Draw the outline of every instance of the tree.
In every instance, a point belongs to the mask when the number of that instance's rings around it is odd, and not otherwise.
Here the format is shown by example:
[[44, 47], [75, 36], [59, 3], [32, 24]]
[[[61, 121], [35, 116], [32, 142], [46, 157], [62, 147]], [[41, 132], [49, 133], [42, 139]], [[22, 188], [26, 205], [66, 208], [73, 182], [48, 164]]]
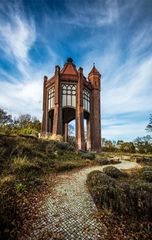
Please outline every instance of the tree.
[[149, 123], [146, 127], [146, 131], [151, 132], [152, 132], [152, 114], [150, 114]]
[[31, 117], [31, 115], [29, 114], [24, 114], [20, 115], [17, 119], [14, 120], [14, 126], [19, 129], [33, 129], [38, 131], [39, 132], [41, 128], [41, 122], [35, 117]]
[[138, 137], [134, 140], [134, 144], [136, 148], [136, 152], [137, 151], [140, 153], [151, 153], [152, 151], [152, 137], [149, 135], [147, 135], [142, 137]]
[[12, 116], [7, 114], [7, 112], [5, 112], [1, 107], [0, 110], [0, 127], [2, 127], [8, 124], [9, 124], [13, 123]]
[[135, 151], [135, 147], [133, 143], [131, 142], [125, 142], [121, 144], [120, 149], [121, 151], [125, 152], [134, 153]]

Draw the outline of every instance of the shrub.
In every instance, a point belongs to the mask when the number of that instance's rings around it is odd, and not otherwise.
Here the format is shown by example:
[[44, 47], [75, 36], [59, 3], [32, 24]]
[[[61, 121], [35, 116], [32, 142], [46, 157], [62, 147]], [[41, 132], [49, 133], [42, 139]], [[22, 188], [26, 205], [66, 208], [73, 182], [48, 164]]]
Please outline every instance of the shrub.
[[104, 165], [108, 165], [109, 163], [110, 162], [106, 159], [97, 159], [97, 161], [101, 166]]
[[145, 166], [147, 167], [142, 167], [139, 171], [139, 173], [141, 173], [145, 171], [152, 171], [152, 166]]
[[152, 207], [152, 187], [151, 183], [143, 182], [145, 181], [140, 181], [134, 178], [138, 176], [133, 176], [129, 179], [125, 180], [126, 179], [121, 179], [121, 181], [117, 178], [118, 179], [114, 179], [107, 175], [99, 171], [94, 171], [89, 174], [87, 178], [87, 182], [88, 188], [97, 206], [101, 208], [110, 210], [110, 211], [119, 213], [122, 215], [128, 214], [134, 216], [144, 216], [151, 217]]
[[142, 178], [148, 182], [152, 182], [152, 171], [143, 171], [142, 176]]
[[83, 167], [84, 166], [88, 164], [86, 162], [82, 162], [82, 160], [78, 160], [80, 161], [72, 161], [74, 162], [70, 161], [62, 162], [63, 161], [57, 162], [55, 163], [55, 167], [56, 171], [67, 171], [71, 170], [75, 168]]
[[29, 128], [25, 128], [18, 130], [18, 134], [21, 135], [25, 135], [26, 138], [26, 134], [27, 135], [35, 137], [38, 137], [39, 132], [37, 130]]
[[94, 160], [95, 158], [95, 153], [91, 152], [84, 152], [80, 153], [82, 159], [87, 159]]
[[137, 163], [145, 165], [149, 165], [152, 166], [152, 158], [150, 157], [136, 157], [135, 159]]
[[52, 140], [58, 142], [62, 142], [63, 140], [63, 139], [62, 135], [54, 135], [54, 134], [49, 136], [47, 137], [48, 136], [44, 137], [50, 140]]
[[75, 148], [67, 142], [58, 142], [57, 144], [57, 148], [63, 150], [71, 151], [75, 151]]
[[109, 210], [110, 209], [120, 212], [122, 208], [122, 206], [121, 206], [124, 201], [121, 202], [119, 199], [120, 199], [120, 197], [124, 199], [125, 197], [123, 190], [119, 187], [119, 189], [117, 185], [115, 179], [114, 179], [107, 175], [99, 171], [94, 171], [90, 173], [87, 178], [87, 184], [95, 203], [99, 206], [101, 206], [104, 210], [104, 208]]
[[20, 193], [25, 191], [26, 187], [23, 183], [16, 183], [15, 186], [16, 193]]
[[14, 160], [12, 164], [12, 170], [17, 174], [25, 174], [29, 175], [31, 174], [36, 175], [41, 173], [41, 171], [42, 171], [40, 166], [37, 165], [39, 164], [32, 162], [30, 162], [26, 157], [22, 158], [21, 157], [17, 157], [15, 158], [14, 159]]
[[108, 166], [108, 167], [103, 168], [103, 172], [109, 176], [113, 178], [117, 178], [121, 177], [126, 176], [126, 173], [125, 173], [121, 171], [115, 167], [111, 166]]

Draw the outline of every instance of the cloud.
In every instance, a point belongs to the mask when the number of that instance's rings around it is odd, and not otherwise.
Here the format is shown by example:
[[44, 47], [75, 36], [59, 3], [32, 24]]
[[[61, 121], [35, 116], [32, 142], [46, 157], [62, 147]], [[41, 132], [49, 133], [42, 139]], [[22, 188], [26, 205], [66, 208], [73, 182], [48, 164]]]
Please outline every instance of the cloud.
[[16, 60], [19, 61], [28, 62], [28, 52], [35, 40], [35, 30], [34, 23], [32, 22], [28, 23], [22, 19], [21, 18], [20, 16], [16, 15], [12, 17], [12, 22], [0, 26], [1, 45], [1, 49], [10, 57], [13, 55]]
[[80, 27], [84, 27], [84, 26], [88, 28], [93, 27], [99, 27], [113, 24], [117, 22], [119, 15], [117, 3], [117, 0], [110, 0], [104, 1], [96, 0], [95, 2], [91, 1], [84, 1], [83, 4], [83, 8], [82, 6], [82, 2], [80, 1], [74, 1], [66, 0], [65, 2], [64, 0], [65, 9], [64, 7], [63, 11], [59, 11], [58, 7], [56, 8], [54, 12], [51, 12], [52, 16], [53, 17], [55, 22], [59, 22], [58, 21], [62, 24], [66, 24]]
[[[29, 77], [27, 73], [27, 69], [30, 63], [29, 54], [29, 52], [32, 46], [36, 40], [36, 31], [34, 22], [32, 18], [31, 19], [27, 19], [24, 15], [24, 13], [20, 10], [18, 5], [14, 5], [10, 3], [10, 5], [8, 8], [5, 4], [1, 5], [1, 14], [2, 12], [0, 19], [0, 48], [3, 54], [9, 61], [13, 63], [18, 70], [27, 77]], [[4, 14], [5, 11], [7, 11], [7, 18]]]
[[143, 123], [129, 123], [131, 124], [117, 125], [109, 126], [105, 128], [103, 128], [102, 135], [102, 136], [106, 136], [107, 139], [119, 140], [119, 139], [131, 141], [135, 139], [134, 138], [138, 136], [141, 137], [145, 135], [145, 124]]
[[42, 106], [42, 91], [43, 87], [42, 86], [42, 82], [38, 81], [39, 80], [33, 80], [35, 81], [27, 82], [19, 82], [15, 84], [14, 83], [4, 82], [6, 83], [0, 82], [1, 95], [0, 96], [0, 103], [1, 107], [5, 105], [5, 109], [9, 111], [11, 114], [16, 115], [25, 113], [29, 113], [35, 116], [35, 115], [39, 117], [41, 116]]

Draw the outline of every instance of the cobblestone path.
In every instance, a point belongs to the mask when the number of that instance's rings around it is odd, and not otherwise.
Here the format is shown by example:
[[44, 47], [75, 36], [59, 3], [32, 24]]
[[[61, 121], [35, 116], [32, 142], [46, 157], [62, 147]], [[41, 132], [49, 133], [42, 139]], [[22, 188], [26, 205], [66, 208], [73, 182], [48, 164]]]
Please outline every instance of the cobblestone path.
[[[43, 218], [43, 214], [33, 225], [33, 231], [31, 235], [28, 240], [53, 239], [78, 240], [93, 240], [104, 239], [99, 234], [99, 232], [103, 232], [103, 236], [106, 231], [106, 227], [102, 223], [97, 221], [95, 215], [97, 211], [96, 207], [87, 189], [86, 180], [88, 173], [94, 170], [102, 170], [104, 166], [95, 166], [76, 171], [64, 173], [57, 175], [56, 179], [56, 183], [52, 193], [47, 199], [42, 208], [42, 212], [45, 213], [46, 218]], [[138, 167], [138, 163], [123, 161], [121, 163], [113, 165], [120, 169], [126, 169]]]

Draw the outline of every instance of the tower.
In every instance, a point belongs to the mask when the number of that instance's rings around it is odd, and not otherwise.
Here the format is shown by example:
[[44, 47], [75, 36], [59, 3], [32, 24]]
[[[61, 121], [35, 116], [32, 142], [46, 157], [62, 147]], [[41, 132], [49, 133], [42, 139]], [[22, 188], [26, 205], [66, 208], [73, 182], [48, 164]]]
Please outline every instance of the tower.
[[83, 69], [81, 67], [77, 70], [73, 62], [72, 58], [68, 58], [67, 61], [61, 70], [58, 64], [55, 68], [54, 76], [49, 79], [45, 76], [44, 78], [43, 93], [43, 109], [42, 128], [41, 135], [51, 135], [53, 134], [58, 135], [62, 135], [65, 141], [67, 141], [68, 135], [68, 126], [69, 122], [75, 119], [76, 121], [76, 136], [77, 148], [80, 149], [85, 150], [84, 127], [84, 119], [86, 119], [87, 127], [86, 148], [88, 150], [101, 151], [101, 134], [100, 93], [100, 80], [101, 76], [94, 65], [88, 76], [88, 81], [85, 77], [83, 73]]

